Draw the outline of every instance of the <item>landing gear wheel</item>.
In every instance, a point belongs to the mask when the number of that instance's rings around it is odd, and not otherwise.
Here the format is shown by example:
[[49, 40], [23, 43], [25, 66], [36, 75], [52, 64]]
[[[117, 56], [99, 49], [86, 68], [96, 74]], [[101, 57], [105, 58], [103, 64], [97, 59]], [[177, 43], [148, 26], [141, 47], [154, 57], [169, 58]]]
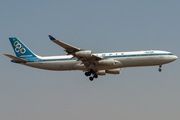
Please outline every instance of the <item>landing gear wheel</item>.
[[163, 70], [160, 68], [157, 70], [160, 72]]
[[89, 72], [85, 72], [86, 77], [87, 76], [90, 76], [92, 74]]
[[98, 78], [98, 75], [96, 74], [95, 73], [93, 77], [95, 78]]
[[93, 81], [93, 77], [89, 77], [89, 80], [92, 81]]
[[158, 71], [161, 72], [162, 71], [161, 67], [163, 66], [161, 65], [159, 65], [159, 67]]
[[[98, 76], [95, 71], [94, 71], [91, 69], [89, 69], [86, 73], [85, 71], [85, 76], [90, 76], [89, 79], [91, 81], [93, 81], [94, 78], [98, 78]], [[91, 77], [91, 75], [92, 75], [92, 76]]]
[[95, 72], [91, 69], [90, 68], [88, 72], [90, 73], [94, 73]]

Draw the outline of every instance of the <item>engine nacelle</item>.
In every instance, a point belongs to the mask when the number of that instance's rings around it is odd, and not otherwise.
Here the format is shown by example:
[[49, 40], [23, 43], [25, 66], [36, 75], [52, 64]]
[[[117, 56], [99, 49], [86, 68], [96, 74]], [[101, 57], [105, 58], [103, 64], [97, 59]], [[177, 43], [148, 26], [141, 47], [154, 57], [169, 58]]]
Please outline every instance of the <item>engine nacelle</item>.
[[98, 75], [106, 75], [106, 71], [104, 70], [100, 70], [95, 73]]
[[101, 65], [105, 65], [110, 66], [115, 65], [115, 60], [113, 59], [102, 59], [104, 60], [100, 60], [97, 62]]
[[92, 51], [88, 50], [84, 50], [86, 51], [81, 51], [75, 52], [75, 56], [80, 57], [91, 57], [92, 55]]
[[111, 74], [120, 74], [121, 70], [120, 72], [120, 68], [116, 69], [114, 69], [106, 70], [106, 73]]

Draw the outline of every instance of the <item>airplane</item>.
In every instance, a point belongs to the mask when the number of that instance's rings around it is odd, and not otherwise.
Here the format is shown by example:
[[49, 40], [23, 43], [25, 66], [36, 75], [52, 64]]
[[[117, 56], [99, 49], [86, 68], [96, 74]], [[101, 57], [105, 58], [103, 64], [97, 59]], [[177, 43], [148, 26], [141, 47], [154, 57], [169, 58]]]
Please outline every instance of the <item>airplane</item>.
[[58, 40], [53, 37], [54, 36], [49, 35], [50, 40], [60, 46], [64, 48], [67, 53], [67, 55], [59, 56], [50, 56], [44, 57], [37, 55], [30, 50], [25, 44], [16, 37], [13, 37], [9, 38], [11, 44], [13, 48], [16, 55], [16, 56], [5, 54], [4, 55], [12, 59], [11, 62], [32, 67], [41, 69], [59, 71], [80, 70], [84, 72], [85, 72], [85, 76], [89, 76], [89, 80], [93, 82], [94, 78], [98, 78], [98, 75], [115, 74], [120, 74], [121, 70], [121, 68], [131, 67], [150, 66], [159, 66], [159, 72], [163, 71], [162, 70], [162, 65], [165, 64], [175, 61], [178, 57], [170, 52], [158, 50], [137, 51], [129, 52], [121, 52], [101, 53], [97, 53], [93, 54], [91, 50], [86, 50], [75, 47]]

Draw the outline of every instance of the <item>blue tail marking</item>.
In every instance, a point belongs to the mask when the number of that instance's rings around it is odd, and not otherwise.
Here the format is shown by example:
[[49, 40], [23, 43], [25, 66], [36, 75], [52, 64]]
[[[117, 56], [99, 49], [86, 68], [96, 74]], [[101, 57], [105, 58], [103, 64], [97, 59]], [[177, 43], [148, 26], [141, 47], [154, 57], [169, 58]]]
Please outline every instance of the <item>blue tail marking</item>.
[[21, 58], [25, 58], [36, 57], [36, 55], [22, 42], [17, 38], [15, 37], [11, 37], [13, 38], [9, 38], [10, 41], [15, 53], [17, 57]]

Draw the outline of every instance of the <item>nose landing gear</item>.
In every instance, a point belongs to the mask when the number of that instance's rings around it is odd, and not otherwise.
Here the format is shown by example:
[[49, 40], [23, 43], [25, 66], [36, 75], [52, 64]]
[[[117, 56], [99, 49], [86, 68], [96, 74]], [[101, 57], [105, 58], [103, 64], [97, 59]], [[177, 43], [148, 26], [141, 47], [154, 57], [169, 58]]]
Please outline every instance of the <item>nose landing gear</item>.
[[162, 65], [159, 65], [159, 67], [158, 71], [161, 72], [162, 70]]

